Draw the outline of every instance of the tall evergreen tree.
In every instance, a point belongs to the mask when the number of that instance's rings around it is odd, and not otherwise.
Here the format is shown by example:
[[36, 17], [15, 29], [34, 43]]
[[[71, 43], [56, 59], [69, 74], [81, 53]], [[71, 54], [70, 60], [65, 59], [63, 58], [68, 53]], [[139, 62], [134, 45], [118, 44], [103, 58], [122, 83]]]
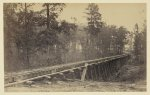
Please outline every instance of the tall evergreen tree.
[[100, 32], [102, 26], [101, 15], [99, 12], [99, 8], [97, 4], [91, 3], [91, 5], [90, 3], [86, 9], [88, 11], [86, 12], [87, 16], [88, 26], [88, 30], [91, 35], [95, 35], [99, 32]]
[[85, 14], [86, 12], [87, 18], [88, 26], [85, 28], [87, 32], [87, 36], [86, 47], [84, 51], [85, 51], [85, 56], [87, 55], [92, 55], [94, 56], [90, 57], [87, 56], [87, 59], [92, 58], [96, 57], [95, 56], [95, 54], [98, 48], [97, 43], [96, 43], [98, 39], [97, 40], [98, 36], [98, 33], [102, 32], [101, 31], [102, 26], [101, 15], [99, 11], [99, 8], [97, 4], [91, 3], [90, 3], [86, 9], [86, 10]]
[[135, 62], [135, 63], [139, 64], [147, 62], [145, 61], [146, 59], [145, 60], [146, 56], [146, 28], [144, 27], [145, 28], [141, 31], [139, 31], [139, 27], [138, 24], [135, 24], [135, 31], [134, 46], [134, 52], [135, 60], [134, 58]]

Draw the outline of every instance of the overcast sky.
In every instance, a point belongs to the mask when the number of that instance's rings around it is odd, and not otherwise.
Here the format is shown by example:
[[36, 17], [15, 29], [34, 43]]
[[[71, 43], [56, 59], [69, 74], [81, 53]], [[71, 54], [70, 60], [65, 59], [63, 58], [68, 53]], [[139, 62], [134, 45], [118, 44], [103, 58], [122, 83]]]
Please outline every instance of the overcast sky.
[[[98, 4], [99, 8], [99, 11], [102, 15], [102, 20], [108, 24], [109, 25], [115, 25], [119, 27], [119, 26], [123, 26], [127, 28], [129, 30], [133, 31], [133, 30], [135, 23], [139, 23], [137, 24], [142, 25], [143, 21], [146, 20], [146, 4], [139, 3], [130, 3], [132, 4], [124, 3], [120, 4], [120, 3], [100, 3]], [[81, 23], [86, 25], [87, 24], [86, 20], [86, 16], [84, 12], [86, 11], [85, 8], [87, 8], [88, 4], [86, 3], [69, 3], [71, 4], [66, 4], [66, 6], [61, 14], [60, 13], [59, 19], [64, 20], [62, 19], [69, 21], [69, 22], [73, 22], [74, 21], [70, 18], [73, 17], [77, 18], [77, 22], [75, 22], [79, 24]], [[34, 9], [39, 10], [41, 9], [41, 6], [38, 6], [34, 7]]]

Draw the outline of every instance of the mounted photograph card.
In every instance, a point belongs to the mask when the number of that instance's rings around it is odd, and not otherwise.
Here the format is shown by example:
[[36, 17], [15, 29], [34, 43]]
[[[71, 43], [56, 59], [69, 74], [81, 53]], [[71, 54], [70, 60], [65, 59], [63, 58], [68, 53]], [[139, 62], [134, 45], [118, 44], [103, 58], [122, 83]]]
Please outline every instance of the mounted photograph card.
[[148, 39], [147, 24], [148, 21], [147, 16], [147, 2], [106, 2], [66, 2], [68, 1], [60, 2], [26, 2], [13, 2], [9, 1], [6, 2], [2, 1], [2, 16], [3, 40], [3, 62], [2, 71], [4, 75], [2, 84], [3, 86], [4, 93], [14, 93], [23, 92], [21, 93], [29, 92], [34, 95], [34, 92], [44, 92], [48, 93], [59, 92], [73, 92], [97, 92], [97, 94], [100, 92], [117, 92], [126, 92], [127, 94], [131, 92], [143, 92], [144, 95], [148, 94], [147, 72], [148, 63], [147, 58], [147, 37]]

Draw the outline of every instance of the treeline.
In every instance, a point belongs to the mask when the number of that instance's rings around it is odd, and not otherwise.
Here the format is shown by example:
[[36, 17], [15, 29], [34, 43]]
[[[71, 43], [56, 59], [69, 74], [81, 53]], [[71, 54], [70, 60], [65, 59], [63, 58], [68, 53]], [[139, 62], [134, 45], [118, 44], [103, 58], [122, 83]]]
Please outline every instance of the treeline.
[[73, 18], [75, 23], [70, 23], [64, 20], [60, 21], [58, 19], [59, 15], [62, 13], [64, 8], [67, 7], [65, 3], [46, 3], [42, 4], [42, 10], [38, 11], [31, 10], [33, 6], [38, 5], [33, 3], [4, 3], [4, 51], [5, 71], [18, 71], [24, 69], [29, 69], [60, 64], [79, 61], [84, 60], [93, 59], [108, 56], [120, 54], [124, 53], [126, 49], [127, 51], [126, 45], [128, 45], [129, 39], [127, 38], [130, 33], [127, 29], [122, 26], [118, 28], [114, 25], [108, 26], [104, 21], [103, 23], [102, 18], [98, 5], [94, 4], [89, 4], [85, 10], [87, 16], [88, 26], [81, 26], [76, 24], [76, 18]]
[[58, 16], [62, 11], [65, 6], [65, 4], [57, 3], [48, 3], [42, 4], [43, 9], [41, 11], [35, 12], [33, 11], [35, 10], [30, 10], [30, 7], [34, 6], [36, 4], [26, 3], [14, 3], [8, 4], [10, 3], [5, 3], [4, 6], [4, 20], [5, 50], [5, 68], [10, 71], [13, 70], [26, 68], [30, 68], [34, 67], [36, 63], [41, 63], [42, 66], [43, 64], [48, 65], [56, 63], [58, 64], [62, 63], [61, 55], [68, 50], [67, 49], [68, 43], [70, 42], [72, 31], [75, 31], [77, 27], [75, 24], [69, 23], [65, 21], [58, 22], [57, 20]]

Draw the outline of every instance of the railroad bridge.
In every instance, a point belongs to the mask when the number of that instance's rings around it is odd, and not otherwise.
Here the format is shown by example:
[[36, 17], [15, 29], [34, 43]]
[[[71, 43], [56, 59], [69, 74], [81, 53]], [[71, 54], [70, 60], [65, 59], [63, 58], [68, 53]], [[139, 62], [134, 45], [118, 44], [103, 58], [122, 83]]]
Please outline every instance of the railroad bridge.
[[48, 67], [41, 68], [37, 69], [27, 70], [29, 71], [16, 72], [5, 74], [4, 80], [5, 78], [5, 82], [4, 86], [6, 87], [22, 83], [27, 83], [25, 82], [33, 81], [38, 79], [45, 78], [51, 79], [57, 76], [69, 77], [73, 79], [77, 79], [81, 81], [84, 81], [85, 79], [90, 80], [102, 80], [106, 81], [110, 79], [110, 77], [118, 71], [121, 67], [122, 66], [127, 62], [130, 57], [130, 55], [128, 54], [121, 54], [123, 55], [118, 55], [101, 58], [97, 59], [84, 61], [72, 63], [64, 64]]

